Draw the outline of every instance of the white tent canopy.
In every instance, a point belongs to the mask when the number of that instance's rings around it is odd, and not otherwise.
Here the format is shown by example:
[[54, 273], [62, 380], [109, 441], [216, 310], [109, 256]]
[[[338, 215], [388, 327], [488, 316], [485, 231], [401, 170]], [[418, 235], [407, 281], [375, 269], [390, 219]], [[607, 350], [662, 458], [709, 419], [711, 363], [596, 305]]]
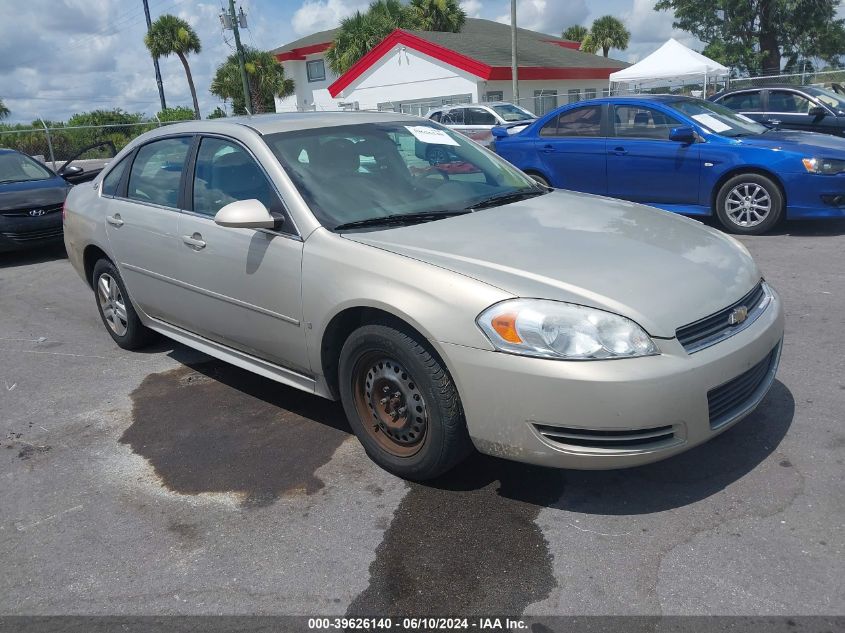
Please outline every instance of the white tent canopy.
[[613, 73], [609, 77], [611, 83], [660, 85], [702, 77], [706, 85], [708, 77], [712, 79], [730, 74], [728, 68], [685, 46], [674, 39], [670, 39], [652, 54], [633, 65]]

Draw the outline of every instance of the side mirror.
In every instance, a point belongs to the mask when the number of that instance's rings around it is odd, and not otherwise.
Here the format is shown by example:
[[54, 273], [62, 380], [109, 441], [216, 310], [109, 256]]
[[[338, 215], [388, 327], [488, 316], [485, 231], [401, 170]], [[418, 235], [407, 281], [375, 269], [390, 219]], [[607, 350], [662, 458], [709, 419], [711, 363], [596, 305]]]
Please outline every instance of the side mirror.
[[77, 176], [83, 173], [84, 169], [82, 167], [73, 165], [69, 165], [60, 169], [58, 173], [61, 177], [66, 178], [70, 177]]
[[506, 128], [499, 126], [495, 126], [497, 127], [493, 127], [491, 131], [493, 136], [496, 138], [505, 138], [508, 136], [508, 132]]
[[669, 140], [687, 144], [696, 142], [697, 136], [695, 131], [692, 127], [687, 126], [683, 126], [670, 129]]
[[824, 117], [827, 113], [824, 107], [820, 106], [812, 106], [808, 111], [809, 115], [817, 118]]
[[221, 226], [233, 228], [264, 228], [271, 229], [276, 228], [277, 222], [270, 214], [266, 207], [259, 201], [255, 199], [248, 199], [230, 203], [221, 208], [214, 217], [215, 223]]

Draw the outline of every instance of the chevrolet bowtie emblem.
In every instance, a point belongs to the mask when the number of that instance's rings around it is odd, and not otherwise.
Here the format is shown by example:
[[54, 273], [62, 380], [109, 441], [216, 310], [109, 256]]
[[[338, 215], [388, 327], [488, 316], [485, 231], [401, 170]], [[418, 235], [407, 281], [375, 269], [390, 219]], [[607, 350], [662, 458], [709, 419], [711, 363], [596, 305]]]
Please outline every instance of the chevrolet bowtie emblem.
[[729, 325], [737, 325], [743, 323], [747, 319], [748, 315], [748, 310], [746, 306], [740, 306], [732, 310], [728, 318]]

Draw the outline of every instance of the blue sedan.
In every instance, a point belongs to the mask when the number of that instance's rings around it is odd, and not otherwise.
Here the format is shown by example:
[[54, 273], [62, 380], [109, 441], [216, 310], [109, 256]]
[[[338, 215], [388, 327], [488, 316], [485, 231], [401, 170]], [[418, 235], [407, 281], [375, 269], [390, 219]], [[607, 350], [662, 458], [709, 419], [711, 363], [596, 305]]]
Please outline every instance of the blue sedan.
[[670, 94], [626, 97], [612, 97], [571, 104], [546, 114], [520, 133], [509, 135], [505, 127], [494, 128], [495, 151], [543, 184], [634, 201], [689, 215], [706, 216], [714, 213], [727, 230], [743, 234], [761, 234], [774, 227], [784, 216], [791, 219], [845, 217], [845, 139], [817, 133], [771, 130], [719, 104]]

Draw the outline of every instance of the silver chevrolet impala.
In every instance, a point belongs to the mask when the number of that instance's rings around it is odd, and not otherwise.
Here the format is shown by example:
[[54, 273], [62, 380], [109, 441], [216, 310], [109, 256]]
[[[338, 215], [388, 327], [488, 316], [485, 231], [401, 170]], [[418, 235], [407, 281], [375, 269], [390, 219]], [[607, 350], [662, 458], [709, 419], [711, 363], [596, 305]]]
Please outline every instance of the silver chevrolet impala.
[[[510, 459], [562, 468], [605, 469], [639, 465], [677, 454], [726, 430], [757, 407], [773, 382], [781, 350], [783, 314], [780, 300], [741, 243], [696, 221], [632, 203], [583, 194], [545, 189], [492, 153], [435, 122], [388, 113], [304, 113], [176, 124], [147, 133], [126, 147], [94, 182], [73, 188], [66, 200], [64, 234], [70, 261], [91, 289], [107, 333], [124, 349], [139, 349], [157, 333], [281, 383], [341, 402], [353, 430], [372, 459], [387, 470], [410, 479], [433, 478], [455, 465], [473, 449]], [[450, 159], [429, 163], [430, 145], [441, 147]]]

